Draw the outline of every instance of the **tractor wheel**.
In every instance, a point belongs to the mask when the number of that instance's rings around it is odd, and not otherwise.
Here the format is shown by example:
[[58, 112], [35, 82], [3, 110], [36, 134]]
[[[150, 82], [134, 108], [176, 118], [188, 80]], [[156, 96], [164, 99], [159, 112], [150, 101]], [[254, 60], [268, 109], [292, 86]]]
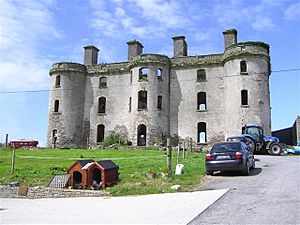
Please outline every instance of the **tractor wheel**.
[[251, 138], [247, 137], [246, 139], [248, 140], [250, 147], [253, 152], [256, 152], [256, 142]]
[[278, 143], [275, 143], [271, 144], [268, 150], [268, 153], [271, 155], [281, 155], [282, 151], [282, 148], [280, 144]]

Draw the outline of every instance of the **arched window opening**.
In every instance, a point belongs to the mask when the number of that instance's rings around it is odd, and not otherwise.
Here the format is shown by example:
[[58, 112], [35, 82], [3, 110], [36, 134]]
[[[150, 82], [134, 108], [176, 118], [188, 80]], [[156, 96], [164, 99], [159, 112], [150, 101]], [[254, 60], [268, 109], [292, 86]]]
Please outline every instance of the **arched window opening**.
[[101, 124], [97, 126], [97, 142], [103, 142], [104, 140], [104, 138], [105, 126]]
[[206, 123], [204, 122], [199, 122], [197, 125], [197, 131], [198, 129], [197, 136], [197, 142], [200, 143], [206, 143], [207, 141]]
[[107, 87], [107, 77], [100, 77], [99, 82], [99, 88]]
[[197, 82], [203, 82], [207, 81], [206, 78], [206, 73], [205, 69], [201, 69], [197, 70]]
[[147, 91], [142, 91], [142, 90], [138, 92], [138, 109], [147, 109]]
[[56, 148], [58, 138], [58, 134], [56, 133], [58, 133], [56, 129], [55, 128], [52, 132], [52, 137], [53, 147]]
[[240, 73], [247, 73], [247, 65], [246, 60], [245, 62], [244, 60], [240, 62]]
[[247, 106], [248, 104], [248, 91], [246, 90], [242, 90], [241, 93], [241, 105], [243, 106]]
[[60, 87], [61, 85], [61, 77], [62, 76], [58, 75], [56, 77], [55, 83], [55, 87]]
[[146, 126], [144, 124], [140, 124], [137, 129], [137, 136], [138, 134], [137, 141], [137, 145], [140, 146], [146, 146]]
[[162, 79], [162, 69], [160, 68], [159, 67], [156, 71], [157, 78], [160, 82]]
[[162, 109], [162, 96], [158, 96], [157, 99], [157, 109], [160, 110]]
[[55, 100], [54, 105], [54, 112], [59, 112], [59, 100]]
[[206, 109], [206, 93], [204, 92], [199, 92], [197, 95], [197, 110], [201, 111], [205, 111]]
[[139, 80], [147, 80], [147, 79], [149, 72], [149, 68], [141, 68], [139, 71]]
[[132, 98], [130, 96], [129, 101], [129, 112], [131, 112]]
[[98, 101], [98, 113], [105, 113], [106, 109], [106, 98], [104, 97], [100, 97]]

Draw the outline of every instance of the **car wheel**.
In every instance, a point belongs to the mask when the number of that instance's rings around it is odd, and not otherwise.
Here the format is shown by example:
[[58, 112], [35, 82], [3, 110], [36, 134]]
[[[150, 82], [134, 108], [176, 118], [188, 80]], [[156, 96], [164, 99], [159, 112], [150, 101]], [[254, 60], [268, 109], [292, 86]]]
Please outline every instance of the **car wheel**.
[[250, 169], [247, 161], [245, 164], [245, 168], [243, 170], [243, 174], [247, 176], [248, 175], [250, 174]]
[[251, 167], [249, 168], [251, 169], [255, 169], [255, 159], [253, 159], [253, 163]]
[[211, 175], [212, 176], [213, 175], [213, 171], [206, 171], [206, 175]]
[[268, 151], [270, 155], [280, 155], [282, 152], [282, 148], [280, 144], [278, 143], [274, 143], [269, 147]]

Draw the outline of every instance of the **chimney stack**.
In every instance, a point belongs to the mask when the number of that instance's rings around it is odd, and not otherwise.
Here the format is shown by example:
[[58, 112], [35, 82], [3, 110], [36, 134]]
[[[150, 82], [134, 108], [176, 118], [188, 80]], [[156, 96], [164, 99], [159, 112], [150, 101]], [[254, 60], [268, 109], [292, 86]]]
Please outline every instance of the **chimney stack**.
[[237, 30], [233, 28], [233, 29], [226, 30], [222, 32], [224, 37], [224, 39], [225, 51], [228, 47], [232, 46], [232, 45], [237, 43]]
[[140, 42], [136, 40], [132, 40], [132, 41], [127, 42], [128, 46], [128, 61], [129, 61], [134, 57], [142, 54], [143, 52], [143, 47], [144, 47]]
[[88, 45], [90, 46], [85, 46], [84, 49], [84, 65], [93, 65], [98, 63], [98, 55], [99, 49], [92, 45]]
[[185, 40], [185, 36], [177, 36], [172, 38], [173, 40], [173, 57], [180, 57], [187, 56], [187, 44]]

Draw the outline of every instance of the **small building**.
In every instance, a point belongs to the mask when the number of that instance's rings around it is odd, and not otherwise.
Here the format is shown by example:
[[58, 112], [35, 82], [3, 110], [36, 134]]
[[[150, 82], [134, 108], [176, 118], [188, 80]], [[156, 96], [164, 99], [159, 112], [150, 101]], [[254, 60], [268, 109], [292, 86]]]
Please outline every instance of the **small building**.
[[10, 146], [14, 148], [27, 147], [37, 147], [38, 143], [38, 141], [29, 139], [17, 139], [19, 140], [14, 140], [10, 141]]
[[68, 185], [76, 189], [100, 189], [100, 188], [104, 189], [112, 186], [117, 182], [118, 178], [118, 171], [119, 167], [113, 161], [109, 160], [96, 161], [92, 160], [79, 160], [74, 162], [71, 167], [66, 171], [70, 176], [69, 180]]

